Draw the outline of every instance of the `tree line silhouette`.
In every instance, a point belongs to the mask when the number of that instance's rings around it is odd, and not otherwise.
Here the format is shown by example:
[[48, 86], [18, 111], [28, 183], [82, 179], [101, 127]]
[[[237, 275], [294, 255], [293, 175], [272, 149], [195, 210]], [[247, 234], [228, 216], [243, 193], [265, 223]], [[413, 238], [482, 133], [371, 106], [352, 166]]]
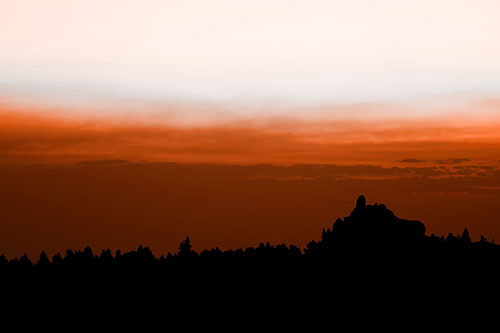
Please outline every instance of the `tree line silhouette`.
[[479, 241], [472, 241], [466, 228], [460, 236], [450, 233], [446, 236], [425, 235], [425, 225], [418, 221], [400, 219], [383, 204], [367, 205], [365, 197], [360, 196], [352, 213], [343, 219], [337, 219], [331, 228], [322, 231], [322, 235], [319, 241], [310, 241], [303, 250], [294, 245], [261, 243], [256, 247], [232, 250], [221, 250], [217, 247], [199, 252], [193, 251], [189, 237], [182, 241], [176, 253], [155, 257], [149, 247], [139, 246], [136, 250], [123, 253], [118, 249], [114, 254], [110, 249], [102, 250], [100, 254], [94, 253], [90, 247], [80, 250], [66, 250], [65, 254], [57, 253], [51, 258], [43, 251], [35, 262], [26, 255], [8, 260], [5, 255], [0, 255], [0, 271], [4, 274], [10, 272], [27, 274], [32, 273], [49, 273], [65, 271], [108, 271], [133, 270], [140, 268], [142, 272], [151, 271], [163, 271], [174, 272], [202, 268], [223, 271], [230, 267], [234, 269], [257, 268], [277, 270], [284, 269], [300, 270], [309, 265], [319, 265], [333, 271], [342, 266], [364, 266], [385, 265], [389, 267], [414, 267], [438, 269], [451, 268], [462, 265], [474, 266], [483, 265], [496, 269], [500, 262], [500, 246], [489, 241], [482, 234]]
[[[8, 260], [4, 255], [0, 256], [0, 278], [5, 304], [18, 304], [20, 310], [30, 305], [37, 311], [45, 307], [48, 301], [57, 304], [58, 311], [79, 315], [87, 313], [87, 318], [94, 318], [95, 313], [102, 313], [107, 319], [120, 318], [121, 323], [127, 323], [122, 311], [136, 317], [143, 306], [148, 319], [154, 309], [162, 309], [164, 315], [194, 318], [209, 314], [214, 318], [229, 320], [230, 314], [243, 315], [247, 323], [268, 314], [272, 317], [279, 313], [287, 313], [288, 323], [310, 311], [329, 309], [331, 318], [357, 318], [376, 313], [381, 318], [399, 313], [415, 315], [423, 303], [426, 311], [437, 311], [489, 304], [488, 299], [499, 295], [500, 267], [500, 246], [482, 236], [479, 241], [472, 241], [466, 229], [461, 235], [427, 236], [422, 222], [397, 218], [384, 204], [367, 205], [364, 197], [360, 196], [354, 209], [349, 216], [336, 220], [330, 228], [323, 230], [319, 240], [310, 242], [302, 249], [294, 245], [262, 243], [245, 249], [223, 250], [216, 248], [194, 251], [189, 236], [181, 242], [176, 252], [156, 257], [148, 247], [140, 246], [135, 250], [124, 253], [107, 249], [95, 254], [90, 247], [79, 250], [66, 250], [65, 254], [57, 253], [51, 258], [43, 251], [37, 260], [32, 260], [26, 255]], [[91, 316], [89, 309], [97, 309]], [[14, 296], [6, 298], [11, 291]]]

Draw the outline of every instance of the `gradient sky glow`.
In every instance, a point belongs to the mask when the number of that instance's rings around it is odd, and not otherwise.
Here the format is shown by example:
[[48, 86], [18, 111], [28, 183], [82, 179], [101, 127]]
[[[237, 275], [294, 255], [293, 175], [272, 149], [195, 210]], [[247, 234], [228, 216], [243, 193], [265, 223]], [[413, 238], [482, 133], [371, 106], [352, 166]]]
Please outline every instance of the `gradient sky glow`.
[[317, 103], [343, 103], [383, 101], [396, 102], [416, 98], [426, 98], [438, 95], [498, 93], [500, 88], [500, 3], [495, 0], [421, 0], [417, 1], [379, 0], [324, 1], [262, 0], [246, 1], [224, 0], [199, 1], [81, 0], [2, 0], [0, 6], [0, 97], [13, 99], [42, 99], [48, 102], [78, 104], [90, 100], [110, 100], [123, 98], [168, 102], [177, 101], [254, 102]]
[[466, 226], [474, 237], [500, 238], [500, 0], [66, 0], [0, 0], [0, 253], [15, 255], [54, 252], [89, 245], [95, 250], [106, 248], [132, 249], [143, 243], [162, 254], [174, 250], [187, 234], [199, 248], [252, 246], [261, 241], [301, 244], [315, 238], [338, 217], [345, 216], [361, 192], [371, 201], [383, 202], [403, 218], [423, 220], [431, 234], [461, 233]]

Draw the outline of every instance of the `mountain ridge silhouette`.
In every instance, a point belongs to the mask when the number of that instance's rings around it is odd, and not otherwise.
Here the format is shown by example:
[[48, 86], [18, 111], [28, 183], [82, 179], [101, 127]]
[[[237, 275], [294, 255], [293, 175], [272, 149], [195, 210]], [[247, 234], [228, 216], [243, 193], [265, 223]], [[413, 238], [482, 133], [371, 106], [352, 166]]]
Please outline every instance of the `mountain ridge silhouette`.
[[155, 257], [149, 248], [141, 245], [134, 251], [123, 253], [119, 250], [113, 255], [109, 249], [103, 250], [100, 255], [94, 254], [91, 248], [87, 247], [83, 250], [66, 250], [65, 256], [58, 253], [50, 260], [44, 250], [35, 264], [26, 254], [20, 257], [9, 260], [4, 255], [0, 255], [0, 271], [11, 270], [32, 270], [37, 271], [52, 266], [79, 266], [92, 265], [96, 266], [111, 265], [158, 265], [179, 262], [190, 262], [194, 264], [208, 258], [218, 257], [222, 258], [259, 258], [259, 260], [280, 258], [286, 261], [292, 258], [302, 257], [307, 258], [318, 256], [327, 257], [336, 251], [351, 250], [350, 254], [366, 251], [374, 253], [380, 250], [389, 251], [408, 250], [416, 252], [441, 251], [447, 249], [447, 255], [454, 252], [500, 251], [500, 246], [489, 241], [482, 235], [480, 241], [472, 242], [466, 228], [461, 236], [449, 233], [447, 237], [431, 235], [427, 237], [425, 225], [421, 221], [403, 219], [399, 218], [383, 204], [367, 204], [365, 196], [360, 195], [356, 201], [356, 205], [349, 215], [342, 219], [338, 218], [329, 229], [323, 229], [321, 240], [317, 241], [310, 241], [303, 250], [294, 245], [261, 243], [256, 247], [223, 251], [218, 248], [206, 249], [199, 253], [193, 250], [188, 236], [180, 245], [178, 253], [170, 253], [166, 256]]

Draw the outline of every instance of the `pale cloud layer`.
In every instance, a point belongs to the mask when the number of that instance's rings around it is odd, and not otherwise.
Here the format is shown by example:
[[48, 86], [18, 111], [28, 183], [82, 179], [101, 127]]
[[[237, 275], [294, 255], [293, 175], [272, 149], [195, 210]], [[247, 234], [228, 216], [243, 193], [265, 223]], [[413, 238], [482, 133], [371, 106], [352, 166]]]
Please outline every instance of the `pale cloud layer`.
[[165, 101], [276, 101], [294, 103], [338, 103], [376, 101], [400, 102], [410, 98], [459, 93], [482, 94], [500, 91], [500, 2], [491, 0], [432, 0], [410, 1], [383, 0], [325, 1], [317, 0], [299, 1], [265, 0], [245, 1], [221, 0], [203, 1], [75, 0], [70, 2], [61, 0], [4, 0], [0, 4], [0, 97], [45, 99], [52, 103], [64, 101], [73, 104], [85, 103], [89, 100], [130, 98]]

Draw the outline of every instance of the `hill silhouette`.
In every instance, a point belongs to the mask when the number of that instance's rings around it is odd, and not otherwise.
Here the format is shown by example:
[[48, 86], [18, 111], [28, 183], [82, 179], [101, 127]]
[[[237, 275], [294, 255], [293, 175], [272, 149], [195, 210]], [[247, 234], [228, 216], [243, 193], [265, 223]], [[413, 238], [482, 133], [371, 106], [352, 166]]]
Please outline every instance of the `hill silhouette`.
[[423, 241], [426, 229], [424, 224], [419, 221], [407, 220], [398, 218], [383, 204], [367, 205], [365, 197], [362, 194], [357, 200], [355, 209], [351, 212], [349, 216], [342, 219], [337, 219], [330, 230], [323, 231], [321, 245], [337, 247], [357, 247], [364, 248], [368, 247], [375, 249], [386, 248], [390, 246], [395, 247], [405, 247], [418, 246], [418, 243]]
[[265, 299], [268, 303], [310, 299], [327, 298], [335, 299], [338, 304], [351, 304], [359, 299], [392, 299], [398, 302], [426, 302], [425, 295], [440, 295], [449, 301], [475, 295], [491, 295], [497, 288], [500, 275], [500, 247], [482, 236], [479, 241], [472, 241], [467, 229], [460, 235], [449, 234], [445, 236], [426, 235], [425, 225], [419, 221], [400, 219], [383, 204], [367, 204], [364, 196], [360, 196], [353, 211], [342, 219], [337, 219], [330, 228], [323, 230], [319, 240], [311, 240], [303, 250], [294, 245], [262, 243], [245, 249], [223, 250], [215, 248], [194, 252], [189, 236], [181, 242], [177, 252], [155, 257], [149, 247], [139, 246], [136, 250], [127, 252], [104, 250], [97, 254], [89, 246], [82, 250], [67, 250], [64, 254], [58, 253], [51, 258], [43, 251], [36, 261], [26, 255], [8, 260], [4, 255], [0, 255], [0, 276], [11, 289], [44, 299], [55, 297], [71, 304], [75, 302], [93, 302], [104, 297], [111, 304], [136, 304], [163, 297], [177, 303], [188, 304], [195, 298], [198, 302], [225, 302], [224, 304], [241, 304], [245, 299], [260, 302]]
[[88, 270], [93, 269], [108, 269], [163, 266], [174, 269], [176, 265], [192, 267], [205, 264], [216, 265], [220, 263], [231, 262], [242, 267], [246, 265], [287, 264], [293, 265], [322, 258], [336, 258], [348, 262], [357, 256], [370, 257], [384, 253], [385, 257], [378, 259], [388, 260], [404, 255], [412, 254], [414, 259], [427, 259], [429, 264], [436, 262], [435, 257], [446, 256], [450, 259], [461, 260], [495, 258], [500, 261], [500, 246], [489, 241], [483, 236], [473, 243], [466, 228], [462, 235], [449, 234], [445, 236], [425, 235], [426, 227], [421, 221], [401, 219], [383, 204], [367, 204], [364, 196], [360, 195], [352, 212], [346, 217], [337, 219], [329, 229], [323, 229], [320, 241], [310, 241], [303, 250], [294, 245], [261, 243], [256, 247], [223, 251], [218, 248], [207, 249], [198, 253], [192, 249], [189, 236], [181, 242], [176, 253], [155, 257], [148, 247], [140, 246], [134, 251], [123, 253], [119, 250], [113, 254], [109, 248], [95, 255], [90, 247], [80, 250], [66, 250], [65, 254], [57, 253], [50, 260], [44, 250], [36, 261], [25, 255], [8, 260], [4, 255], [0, 255], [0, 271], [5, 272], [16, 272], [31, 273], [78, 269]]
[[181, 242], [177, 252], [155, 257], [149, 247], [141, 246], [130, 252], [104, 250], [96, 254], [89, 246], [82, 250], [66, 250], [65, 254], [57, 253], [51, 258], [43, 251], [38, 259], [31, 259], [26, 255], [8, 260], [4, 255], [0, 256], [0, 277], [3, 303], [13, 312], [21, 313], [27, 322], [45, 312], [45, 320], [62, 322], [69, 320], [71, 326], [94, 323], [94, 328], [105, 322], [112, 327], [128, 325], [136, 320], [143, 325], [188, 325], [225, 324], [235, 328], [258, 325], [261, 330], [270, 321], [281, 326], [295, 326], [297, 322], [319, 323], [318, 319], [337, 326], [361, 322], [363, 326], [373, 325], [374, 321], [393, 326], [404, 320], [407, 326], [428, 324], [425, 318], [453, 313], [455, 320], [460, 312], [469, 315], [476, 309], [495, 309], [488, 305], [498, 294], [500, 247], [482, 237], [479, 241], [472, 241], [466, 229], [461, 235], [438, 236], [425, 234], [425, 227], [421, 222], [399, 219], [383, 204], [367, 205], [364, 197], [360, 196], [353, 211], [347, 216], [334, 222], [330, 228], [323, 230], [320, 240], [309, 242], [303, 250], [294, 245], [262, 243], [245, 249], [223, 250], [215, 248], [194, 252], [189, 236]]

